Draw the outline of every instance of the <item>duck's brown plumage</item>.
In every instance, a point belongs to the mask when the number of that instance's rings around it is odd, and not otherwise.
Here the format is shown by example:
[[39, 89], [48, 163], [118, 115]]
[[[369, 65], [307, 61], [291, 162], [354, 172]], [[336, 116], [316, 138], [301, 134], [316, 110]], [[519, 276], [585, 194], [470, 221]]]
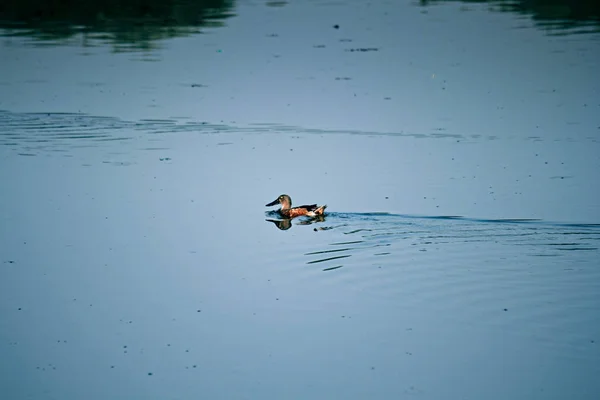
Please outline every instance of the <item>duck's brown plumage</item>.
[[277, 211], [284, 217], [289, 218], [293, 218], [304, 215], [308, 216], [312, 216], [323, 215], [326, 207], [326, 205], [319, 206], [316, 204], [308, 205], [304, 205], [297, 207], [292, 207], [292, 202], [290, 196], [285, 194], [281, 194], [277, 199], [270, 203], [266, 204], [266, 206], [272, 206], [277, 204], [281, 204], [281, 208]]

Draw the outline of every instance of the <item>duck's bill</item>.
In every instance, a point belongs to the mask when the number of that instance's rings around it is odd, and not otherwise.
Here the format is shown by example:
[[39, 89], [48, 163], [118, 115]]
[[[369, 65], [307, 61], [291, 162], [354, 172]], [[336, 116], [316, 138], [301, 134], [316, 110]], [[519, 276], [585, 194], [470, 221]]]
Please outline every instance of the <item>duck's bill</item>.
[[278, 204], [279, 200], [277, 199], [272, 202], [265, 205], [265, 206], [270, 207], [268, 206], [273, 206], [277, 204]]

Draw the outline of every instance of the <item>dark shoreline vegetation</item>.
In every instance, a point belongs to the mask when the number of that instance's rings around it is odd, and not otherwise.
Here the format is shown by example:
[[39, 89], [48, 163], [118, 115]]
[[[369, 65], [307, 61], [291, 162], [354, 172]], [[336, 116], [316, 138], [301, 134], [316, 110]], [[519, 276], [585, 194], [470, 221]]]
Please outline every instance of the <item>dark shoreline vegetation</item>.
[[[235, 15], [235, 0], [103, 0], [89, 1], [61, 0], [5, 0], [0, 2], [0, 32], [0, 36], [24, 36], [40, 42], [58, 42], [82, 35], [81, 46], [93, 46], [97, 41], [110, 43], [125, 50], [143, 50], [155, 48], [159, 40], [199, 33], [202, 27], [222, 27], [226, 19]], [[600, 31], [600, 2], [592, 0], [419, 0], [418, 6], [426, 8], [446, 3], [465, 3], [464, 11], [468, 11], [468, 4], [488, 4], [491, 11], [516, 13], [531, 17], [538, 27], [554, 35]], [[285, 6], [286, 2], [278, 2], [277, 6]]]
[[25, 36], [40, 41], [59, 41], [71, 38], [79, 34], [83, 35], [82, 46], [91, 45], [95, 40], [112, 43], [116, 45], [127, 45], [135, 49], [146, 49], [156, 47], [155, 41], [198, 33], [200, 27], [219, 27], [224, 25], [224, 20], [233, 16], [234, 0], [98, 0], [92, 1], [60, 0], [5, 0], [0, 3], [0, 28], [5, 30], [0, 36]]
[[446, 3], [489, 4], [490, 11], [503, 12], [507, 12], [529, 16], [539, 28], [552, 31], [553, 34], [562, 34], [585, 33], [589, 32], [589, 30], [580, 31], [581, 28], [587, 28], [592, 27], [592, 31], [596, 32], [600, 31], [600, 2], [596, 0], [420, 0], [420, 6], [427, 7]]

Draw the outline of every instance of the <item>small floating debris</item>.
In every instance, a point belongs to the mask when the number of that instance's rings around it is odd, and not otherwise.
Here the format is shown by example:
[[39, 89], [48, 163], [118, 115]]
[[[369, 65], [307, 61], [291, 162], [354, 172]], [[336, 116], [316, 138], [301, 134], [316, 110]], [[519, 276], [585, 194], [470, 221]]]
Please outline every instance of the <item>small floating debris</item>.
[[167, 157], [163, 157], [165, 158], [159, 158], [160, 161], [171, 161], [171, 158]]
[[373, 47], [369, 48], [354, 48], [346, 49], [347, 52], [368, 52], [377, 51], [380, 49], [378, 48]]

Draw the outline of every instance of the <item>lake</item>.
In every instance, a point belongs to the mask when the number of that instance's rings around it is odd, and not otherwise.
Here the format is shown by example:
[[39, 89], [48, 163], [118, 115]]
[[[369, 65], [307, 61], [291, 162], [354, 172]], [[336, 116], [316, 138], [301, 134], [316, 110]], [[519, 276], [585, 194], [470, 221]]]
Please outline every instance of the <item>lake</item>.
[[[13, 399], [283, 399], [566, 399], [596, 399], [600, 394], [600, 98], [600, 24], [593, 4], [564, 2], [535, 8], [529, 2], [343, 1], [189, 2], [123, 2], [122, 8], [83, 3], [51, 10], [27, 0], [0, 13], [0, 395]], [[295, 204], [328, 204], [325, 218], [284, 220], [267, 204], [286, 192]]]

